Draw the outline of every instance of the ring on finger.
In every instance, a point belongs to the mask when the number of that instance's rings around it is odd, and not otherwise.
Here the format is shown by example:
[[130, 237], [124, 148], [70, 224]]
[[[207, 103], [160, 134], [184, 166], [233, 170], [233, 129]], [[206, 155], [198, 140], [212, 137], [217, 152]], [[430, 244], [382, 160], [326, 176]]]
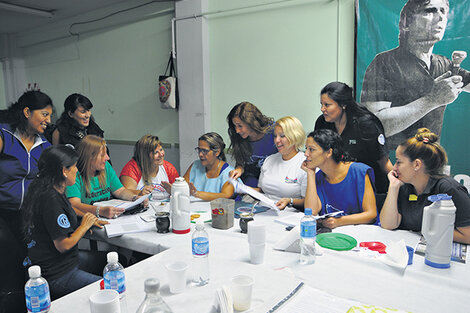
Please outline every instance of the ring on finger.
[[117, 214], [114, 214], [114, 215], [115, 220], [118, 216]]

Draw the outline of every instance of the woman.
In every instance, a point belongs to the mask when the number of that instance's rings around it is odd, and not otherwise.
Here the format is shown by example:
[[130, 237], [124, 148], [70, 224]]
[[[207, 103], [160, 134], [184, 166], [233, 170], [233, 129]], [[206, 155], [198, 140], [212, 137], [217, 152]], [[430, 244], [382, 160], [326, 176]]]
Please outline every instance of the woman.
[[128, 189], [140, 190], [150, 184], [152, 191], [158, 192], [161, 196], [160, 198], [168, 198], [172, 188], [168, 188], [168, 184], [163, 184], [167, 182], [171, 185], [179, 175], [174, 166], [170, 163], [164, 160], [165, 152], [158, 137], [148, 134], [140, 138], [135, 145], [133, 158], [125, 165], [121, 172], [120, 179], [124, 187]]
[[51, 293], [53, 298], [58, 298], [101, 279], [101, 277], [79, 269], [85, 264], [80, 264], [80, 260], [78, 248], [78, 242], [99, 219], [93, 214], [89, 213], [84, 214], [80, 224], [75, 213], [65, 195], [66, 186], [74, 185], [77, 172], [77, 163], [78, 155], [73, 149], [62, 145], [50, 147], [44, 151], [38, 162], [39, 173], [38, 177], [34, 179], [29, 188], [22, 208], [24, 220], [24, 229], [28, 244], [28, 255], [31, 263], [41, 267], [42, 275], [48, 281]]
[[359, 105], [353, 98], [353, 90], [346, 84], [339, 82], [332, 82], [325, 86], [321, 91], [321, 108], [322, 114], [317, 120], [315, 124], [315, 130], [320, 129], [329, 129], [338, 133], [341, 137], [343, 141], [345, 151], [359, 162], [369, 165], [374, 171], [376, 179], [375, 185], [378, 193], [386, 193], [388, 185], [387, 173], [393, 168], [388, 156], [388, 149], [385, 142], [384, 131], [382, 124], [378, 118], [365, 108]]
[[277, 153], [267, 157], [262, 166], [258, 184], [261, 191], [270, 196], [278, 199], [281, 198], [276, 204], [279, 209], [283, 209], [288, 205], [298, 208], [303, 210], [304, 198], [307, 184], [306, 173], [300, 168], [306, 157], [299, 150], [303, 145], [305, 141], [305, 132], [301, 123], [296, 117], [286, 116], [276, 121], [274, 128], [274, 143], [278, 151]]
[[93, 105], [88, 98], [80, 94], [75, 93], [68, 96], [64, 103], [64, 110], [57, 122], [57, 126], [52, 135], [52, 144], [72, 144], [75, 148], [82, 138], [90, 134], [103, 137], [104, 132], [95, 122], [91, 113]]
[[101, 206], [93, 205], [95, 202], [108, 200], [113, 197], [118, 199], [135, 201], [139, 195], [140, 196], [150, 192], [145, 189], [140, 191], [127, 189], [122, 185], [114, 170], [108, 161], [109, 157], [106, 151], [106, 143], [104, 139], [93, 135], [88, 135], [83, 138], [78, 146], [77, 151], [79, 156], [77, 164], [79, 174], [74, 185], [67, 187], [67, 197], [74, 208], [84, 213], [90, 213], [108, 218], [116, 218], [125, 211], [123, 209], [110, 206]]
[[[331, 130], [321, 129], [310, 133], [307, 138], [306, 145], [305, 160], [301, 167], [307, 172], [307, 189], [305, 199], [305, 208], [311, 208], [314, 215], [319, 214], [332, 213], [336, 211], [344, 211], [345, 216], [337, 217], [329, 217], [322, 221], [323, 226], [332, 229], [339, 226], [354, 224], [372, 223], [377, 217], [376, 205], [373, 184], [374, 178], [372, 169], [365, 164], [347, 161], [348, 157], [343, 148], [343, 143], [340, 136]], [[316, 168], [320, 170], [315, 173]]]
[[417, 131], [416, 135], [397, 147], [396, 152], [396, 162], [392, 170], [388, 175], [390, 183], [386, 200], [380, 214], [382, 226], [387, 229], [404, 229], [416, 231], [421, 231], [423, 211], [424, 207], [431, 204], [427, 196], [443, 193], [450, 195], [456, 207], [456, 213], [454, 235], [454, 241], [470, 245], [470, 199], [467, 189], [452, 178], [442, 174], [443, 167], [447, 162], [446, 152], [438, 142], [438, 137], [426, 128], [422, 128]]
[[191, 195], [206, 201], [210, 201], [219, 198], [232, 198], [234, 191], [234, 186], [228, 182], [229, 172], [234, 169], [226, 162], [226, 158], [224, 153], [225, 145], [221, 136], [214, 132], [209, 132], [201, 136], [198, 141], [198, 147], [194, 149], [198, 152], [199, 159], [193, 162], [186, 172], [184, 176], [190, 187], [190, 191]]
[[257, 187], [261, 167], [266, 157], [277, 152], [273, 142], [273, 119], [262, 114], [256, 106], [248, 102], [243, 102], [234, 106], [227, 117], [227, 121], [229, 126], [228, 133], [230, 137], [231, 143], [229, 147], [236, 162], [236, 168], [230, 172], [230, 177], [234, 179], [241, 177], [245, 184], [252, 187]]

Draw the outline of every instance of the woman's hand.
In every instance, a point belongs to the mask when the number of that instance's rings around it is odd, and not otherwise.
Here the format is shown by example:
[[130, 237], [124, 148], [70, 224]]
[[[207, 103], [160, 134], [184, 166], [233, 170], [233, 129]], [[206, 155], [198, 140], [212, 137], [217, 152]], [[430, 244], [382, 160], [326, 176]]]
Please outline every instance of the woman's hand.
[[243, 168], [239, 167], [238, 167], [233, 170], [229, 172], [229, 177], [236, 180], [237, 179], [243, 174], [244, 170]]
[[91, 228], [98, 220], [98, 217], [90, 213], [86, 213], [82, 218], [82, 220], [81, 225], [87, 229], [87, 230]]
[[99, 213], [100, 215], [110, 219], [112, 218], [116, 218], [120, 215], [125, 211], [123, 208], [118, 208], [111, 206], [103, 206], [105, 207], [100, 207]]
[[315, 172], [316, 168], [310, 169], [312, 168], [307, 167], [307, 163], [308, 163], [306, 160], [302, 162], [301, 169], [305, 171], [308, 174], [315, 174]]
[[276, 204], [277, 208], [281, 210], [283, 210], [290, 202], [290, 198], [281, 198]]
[[106, 225], [110, 223], [107, 221], [97, 219], [94, 224], [93, 226], [95, 226], [99, 228], [103, 228], [103, 225]]
[[333, 229], [337, 227], [342, 225], [340, 220], [342, 219], [340, 218], [330, 217], [325, 219], [321, 222], [323, 226], [328, 228]]
[[198, 192], [196, 188], [192, 182], [188, 182], [189, 187], [190, 191], [190, 195], [196, 197], [197, 197], [197, 192]]
[[172, 184], [168, 183], [170, 182], [165, 181], [161, 181], [161, 183], [162, 187], [166, 190], [165, 191], [171, 195], [171, 190]]
[[395, 170], [393, 170], [389, 172], [387, 176], [389, 180], [390, 184], [390, 187], [398, 189], [404, 184], [401, 180], [399, 180], [397, 173]]
[[140, 191], [138, 195], [141, 196], [149, 194], [153, 191], [153, 185], [145, 185]]

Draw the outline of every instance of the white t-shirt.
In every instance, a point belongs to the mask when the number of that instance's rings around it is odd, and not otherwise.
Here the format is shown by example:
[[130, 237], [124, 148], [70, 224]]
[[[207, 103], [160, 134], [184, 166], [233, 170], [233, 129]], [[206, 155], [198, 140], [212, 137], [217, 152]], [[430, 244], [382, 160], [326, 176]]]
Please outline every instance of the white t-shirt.
[[[163, 165], [160, 165], [159, 168], [158, 172], [156, 176], [151, 178], [151, 181], [154, 187], [154, 191], [157, 190], [160, 192], [166, 192], [164, 188], [160, 185], [162, 181], [167, 181], [168, 183], [169, 179], [168, 176]], [[137, 190], [141, 190], [144, 186], [143, 178], [141, 176], [141, 178], [138, 183], [136, 188]]]
[[307, 175], [305, 171], [301, 169], [302, 162], [306, 159], [302, 152], [298, 152], [294, 157], [287, 161], [282, 160], [282, 156], [278, 151], [278, 153], [268, 156], [265, 160], [261, 170], [258, 185], [262, 190], [266, 194], [271, 198], [304, 198], [305, 196], [307, 185]]

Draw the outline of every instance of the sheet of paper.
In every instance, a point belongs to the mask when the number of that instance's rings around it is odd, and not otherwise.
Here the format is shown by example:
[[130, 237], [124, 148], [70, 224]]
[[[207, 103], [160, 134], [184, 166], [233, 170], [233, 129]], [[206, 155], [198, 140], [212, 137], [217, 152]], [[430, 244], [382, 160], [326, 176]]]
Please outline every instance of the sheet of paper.
[[134, 201], [129, 201], [117, 199], [111, 199], [111, 200], [95, 202], [94, 205], [101, 206], [110, 206], [124, 208], [126, 211], [138, 205], [143, 202], [147, 197], [148, 199], [148, 195], [143, 195], [136, 200]]
[[104, 225], [108, 238], [110, 238], [121, 235], [129, 233], [134, 233], [147, 231], [151, 229], [155, 228], [155, 223], [147, 223], [142, 220], [138, 215], [134, 215], [130, 216], [121, 216], [116, 219], [105, 219], [111, 224]]
[[262, 205], [267, 206], [273, 209], [278, 215], [280, 211], [275, 204], [276, 202], [271, 199], [265, 195], [242, 183], [236, 180], [229, 178], [229, 182], [234, 186], [236, 194], [237, 193], [242, 193], [247, 194], [251, 196], [256, 199], [260, 200], [261, 204]]

